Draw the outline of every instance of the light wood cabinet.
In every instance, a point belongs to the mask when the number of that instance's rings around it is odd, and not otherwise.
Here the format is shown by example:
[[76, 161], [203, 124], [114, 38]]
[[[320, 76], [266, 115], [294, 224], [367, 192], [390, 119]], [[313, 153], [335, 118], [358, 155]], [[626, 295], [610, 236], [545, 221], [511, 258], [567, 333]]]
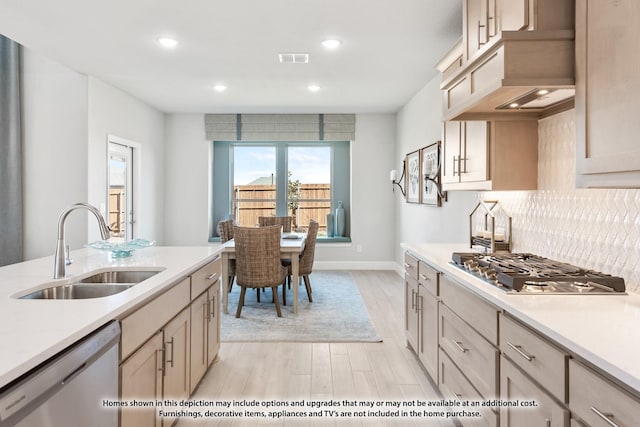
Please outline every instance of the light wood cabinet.
[[465, 49], [465, 61], [473, 58], [478, 51], [487, 43], [489, 38], [488, 25], [488, 0], [464, 0], [463, 15], [464, 24], [463, 25], [463, 37]]
[[573, 414], [588, 425], [595, 427], [616, 425], [622, 427], [636, 426], [640, 417], [640, 399], [631, 395], [607, 379], [576, 360], [572, 359], [569, 364], [569, 406]]
[[523, 373], [507, 358], [502, 355], [500, 376], [501, 380], [501, 400], [525, 402], [535, 402], [535, 406], [527, 407], [514, 407], [506, 406], [500, 408], [500, 427], [537, 427], [541, 426], [556, 427], [569, 427], [569, 411], [549, 395], [527, 376]]
[[448, 190], [529, 190], [537, 188], [538, 132], [537, 122], [533, 120], [508, 120], [502, 121], [495, 120], [491, 121], [448, 121], [444, 123], [442, 153], [442, 175], [443, 189]]
[[[439, 367], [439, 387], [445, 399], [459, 400], [464, 401], [481, 401], [485, 400], [456, 366], [446, 353], [440, 348]], [[473, 407], [474, 411], [478, 410], [481, 414], [481, 418], [468, 418], [463, 421], [464, 426], [475, 426], [498, 427], [498, 414], [488, 407]]]
[[[132, 399], [158, 401], [169, 399], [180, 401], [189, 397], [217, 355], [219, 347], [220, 320], [219, 315], [219, 284], [221, 264], [220, 257], [216, 257], [213, 261], [193, 272], [191, 276], [178, 282], [163, 293], [140, 306], [121, 320], [121, 341], [120, 368], [121, 400]], [[120, 427], [169, 426], [175, 422], [175, 418], [157, 418], [157, 407], [142, 410], [123, 408], [121, 412]]]
[[569, 355], [527, 327], [506, 315], [501, 314], [499, 319], [500, 331], [500, 349], [502, 353], [510, 358], [512, 362], [544, 388], [547, 392], [563, 403], [568, 403], [568, 384], [567, 380]]
[[[189, 398], [191, 392], [190, 385], [190, 311], [187, 307], [175, 318], [165, 326], [163, 330], [164, 338], [164, 360], [163, 399], [172, 399], [178, 401]], [[177, 418], [166, 417], [162, 419], [164, 427], [170, 426]]]
[[[159, 331], [120, 366], [121, 401], [139, 400], [150, 400], [154, 402], [162, 399], [163, 373], [163, 332]], [[139, 408], [129, 407], [121, 407], [120, 412], [120, 427], [159, 427], [162, 420], [156, 417], [156, 407]]]
[[438, 287], [439, 273], [425, 263], [405, 252], [405, 332], [407, 343], [415, 352], [429, 375], [436, 381], [438, 377], [438, 320], [439, 312]]
[[640, 28], [637, 24], [640, 17], [637, 0], [618, 0], [614, 2], [606, 2], [591, 0], [576, 0], [576, 104], [575, 115], [576, 137], [576, 187], [640, 187], [640, 145], [637, 141], [637, 136], [640, 132], [640, 104], [636, 96], [640, 91], [640, 50], [636, 47], [640, 36]]
[[417, 306], [419, 327], [418, 328], [418, 343], [417, 352], [419, 359], [431, 377], [436, 381], [438, 377], [438, 333], [439, 311], [438, 286], [439, 288], [439, 272], [420, 260], [418, 266], [418, 293], [416, 302]]
[[448, 355], [483, 397], [487, 399], [493, 399], [498, 397], [498, 377], [499, 373], [498, 364], [499, 352], [494, 346], [473, 329], [448, 307], [443, 304], [440, 310], [440, 333], [439, 342], [440, 346]]
[[219, 294], [220, 282], [221, 260], [218, 258], [191, 275], [191, 285], [193, 300], [191, 304], [191, 370], [190, 374], [191, 382], [191, 392], [193, 392], [204, 375], [217, 356], [220, 343], [220, 301]]

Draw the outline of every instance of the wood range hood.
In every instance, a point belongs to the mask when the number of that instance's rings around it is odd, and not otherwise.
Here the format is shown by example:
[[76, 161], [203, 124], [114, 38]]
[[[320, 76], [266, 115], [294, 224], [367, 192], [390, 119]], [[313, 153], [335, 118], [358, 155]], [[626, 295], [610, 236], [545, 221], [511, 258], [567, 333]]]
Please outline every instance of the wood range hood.
[[574, 48], [575, 32], [571, 30], [552, 30], [548, 31], [502, 31], [501, 36], [487, 42], [479, 52], [468, 61], [464, 61], [462, 39], [435, 67], [442, 73], [443, 109], [444, 120], [473, 120], [523, 118], [539, 119], [574, 107], [575, 86], [574, 67], [575, 59]]

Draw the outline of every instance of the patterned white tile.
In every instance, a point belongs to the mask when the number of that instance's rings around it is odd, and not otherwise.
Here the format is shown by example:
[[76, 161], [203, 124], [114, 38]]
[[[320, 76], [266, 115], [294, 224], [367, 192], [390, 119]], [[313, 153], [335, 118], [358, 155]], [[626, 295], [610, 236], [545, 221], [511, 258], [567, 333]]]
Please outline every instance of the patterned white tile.
[[479, 199], [497, 199], [513, 219], [513, 250], [519, 252], [530, 252], [558, 260], [624, 277], [629, 290], [640, 293], [640, 200], [640, 189], [575, 189], [575, 166], [574, 111], [569, 111], [539, 121], [539, 141], [538, 190], [522, 192], [479, 192]]

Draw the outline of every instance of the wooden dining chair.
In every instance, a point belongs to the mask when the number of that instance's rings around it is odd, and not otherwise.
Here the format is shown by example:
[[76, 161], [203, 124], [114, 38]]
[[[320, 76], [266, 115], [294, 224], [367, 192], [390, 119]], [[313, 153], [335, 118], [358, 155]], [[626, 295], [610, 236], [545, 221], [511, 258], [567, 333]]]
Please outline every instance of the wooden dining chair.
[[[303, 278], [309, 302], [313, 302], [312, 297], [312, 292], [309, 275], [312, 273], [318, 229], [320, 224], [315, 220], [311, 220], [309, 225], [304, 249], [300, 255], [299, 262], [299, 277]], [[291, 267], [291, 260], [282, 260], [283, 265], [287, 266], [288, 270], [288, 280], [290, 283], [292, 274]]]
[[[233, 239], [233, 228], [234, 224], [232, 219], [227, 220], [223, 220], [218, 223], [218, 231], [220, 238], [221, 243], [223, 243]], [[235, 276], [236, 264], [234, 259], [229, 260], [228, 269], [228, 275], [229, 279], [228, 292], [231, 292]]]
[[279, 216], [260, 216], [258, 219], [260, 227], [276, 225], [279, 225], [283, 227], [283, 232], [291, 232], [292, 228], [292, 216], [277, 217]]
[[272, 289], [272, 293], [278, 317], [282, 317], [277, 291], [277, 287], [285, 283], [287, 276], [287, 269], [281, 264], [280, 255], [280, 226], [268, 226], [255, 228], [234, 226], [233, 231], [234, 235], [236, 263], [236, 284], [242, 288], [235, 317], [240, 317], [245, 298], [246, 288], [263, 289], [268, 287]]

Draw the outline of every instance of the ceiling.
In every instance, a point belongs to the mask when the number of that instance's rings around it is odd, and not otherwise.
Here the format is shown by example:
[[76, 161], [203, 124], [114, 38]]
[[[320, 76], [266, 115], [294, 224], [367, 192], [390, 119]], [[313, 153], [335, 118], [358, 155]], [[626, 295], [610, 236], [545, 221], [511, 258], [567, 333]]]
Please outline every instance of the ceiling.
[[[161, 0], [0, 0], [0, 33], [45, 56], [70, 68], [96, 77], [131, 94], [163, 112], [247, 113], [260, 112], [368, 113], [397, 111], [436, 74], [434, 66], [461, 35], [461, 1], [448, 0], [190, 0], [183, 2]], [[309, 64], [280, 64], [277, 57], [280, 52], [309, 52]], [[169, 35], [179, 41], [177, 48], [166, 50], [157, 45], [157, 38]], [[329, 37], [343, 41], [337, 50], [327, 50], [319, 43]], [[228, 89], [220, 94], [211, 87], [221, 82]], [[322, 88], [315, 94], [306, 89], [312, 82]]]

